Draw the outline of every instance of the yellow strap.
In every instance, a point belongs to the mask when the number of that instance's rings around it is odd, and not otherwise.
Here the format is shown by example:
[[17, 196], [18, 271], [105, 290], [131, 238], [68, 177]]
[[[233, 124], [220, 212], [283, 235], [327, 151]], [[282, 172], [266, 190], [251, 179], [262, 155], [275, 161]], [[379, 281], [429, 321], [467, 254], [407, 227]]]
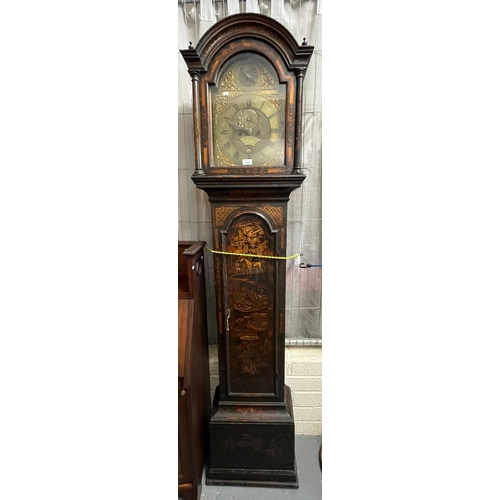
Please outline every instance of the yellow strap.
[[264, 255], [248, 254], [228, 252], [218, 251], [209, 248], [209, 247], [205, 246], [206, 249], [213, 253], [227, 255], [240, 256], [244, 257], [257, 258], [279, 259], [283, 260], [292, 259], [300, 256], [301, 254], [298, 253], [290, 256], [274, 256]]

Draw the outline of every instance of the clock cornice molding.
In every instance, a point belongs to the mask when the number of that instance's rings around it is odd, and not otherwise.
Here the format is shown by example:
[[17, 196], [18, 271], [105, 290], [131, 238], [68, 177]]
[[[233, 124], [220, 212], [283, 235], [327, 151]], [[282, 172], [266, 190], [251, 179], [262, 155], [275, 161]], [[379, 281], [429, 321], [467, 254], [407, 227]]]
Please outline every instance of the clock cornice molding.
[[288, 68], [298, 71], [305, 71], [315, 47], [306, 44], [305, 39], [302, 45], [298, 44], [292, 34], [281, 24], [269, 16], [255, 13], [246, 13], [228, 16], [212, 26], [202, 36], [195, 48], [191, 46], [187, 49], [180, 50], [191, 74], [195, 73], [206, 72], [219, 52], [230, 43], [236, 44], [235, 50], [245, 50], [244, 39], [250, 37], [256, 40], [261, 40], [270, 45], [281, 54]]

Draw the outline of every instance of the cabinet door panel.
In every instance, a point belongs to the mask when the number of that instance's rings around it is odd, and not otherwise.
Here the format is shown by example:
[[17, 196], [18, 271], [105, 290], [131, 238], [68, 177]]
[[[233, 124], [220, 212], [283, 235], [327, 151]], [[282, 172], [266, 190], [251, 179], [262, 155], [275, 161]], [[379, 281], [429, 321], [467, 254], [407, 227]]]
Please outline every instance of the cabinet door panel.
[[275, 330], [276, 274], [276, 260], [249, 256], [250, 255], [275, 255], [276, 236], [262, 217], [254, 214], [246, 214], [231, 222], [224, 239], [226, 252], [244, 254], [248, 256], [226, 256], [226, 273], [224, 277], [224, 307], [228, 350], [229, 354], [228, 387], [229, 395], [274, 395], [276, 391], [276, 356], [275, 352], [276, 342]]

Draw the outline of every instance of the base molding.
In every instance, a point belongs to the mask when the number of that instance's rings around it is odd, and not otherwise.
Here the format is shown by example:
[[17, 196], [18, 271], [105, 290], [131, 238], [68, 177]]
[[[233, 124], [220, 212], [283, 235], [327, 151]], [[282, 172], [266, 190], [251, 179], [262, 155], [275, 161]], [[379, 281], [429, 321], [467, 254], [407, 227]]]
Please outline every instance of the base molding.
[[259, 406], [257, 402], [253, 407], [234, 405], [230, 407], [218, 404], [219, 390], [216, 391], [212, 416], [210, 422], [210, 454], [206, 481], [206, 485], [261, 486], [298, 488], [298, 477], [295, 456], [295, 431], [291, 393], [290, 387], [285, 386], [285, 404], [278, 404], [274, 406]]
[[[296, 464], [293, 471], [264, 470], [230, 469], [217, 469], [213, 468], [209, 469], [210, 478], [207, 477], [206, 482], [207, 485], [220, 485], [266, 487], [299, 488]], [[227, 479], [230, 477], [234, 479]]]

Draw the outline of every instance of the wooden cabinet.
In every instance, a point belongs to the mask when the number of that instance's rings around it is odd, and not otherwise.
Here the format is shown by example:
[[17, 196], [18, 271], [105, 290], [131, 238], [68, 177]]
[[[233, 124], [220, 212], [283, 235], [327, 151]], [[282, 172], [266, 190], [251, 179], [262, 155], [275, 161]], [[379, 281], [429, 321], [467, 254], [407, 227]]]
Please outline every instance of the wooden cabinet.
[[206, 242], [180, 241], [178, 245], [178, 495], [186, 500], [199, 500], [201, 493], [201, 482], [205, 460], [208, 449], [208, 424], [210, 413], [210, 397], [207, 331], [203, 249]]

